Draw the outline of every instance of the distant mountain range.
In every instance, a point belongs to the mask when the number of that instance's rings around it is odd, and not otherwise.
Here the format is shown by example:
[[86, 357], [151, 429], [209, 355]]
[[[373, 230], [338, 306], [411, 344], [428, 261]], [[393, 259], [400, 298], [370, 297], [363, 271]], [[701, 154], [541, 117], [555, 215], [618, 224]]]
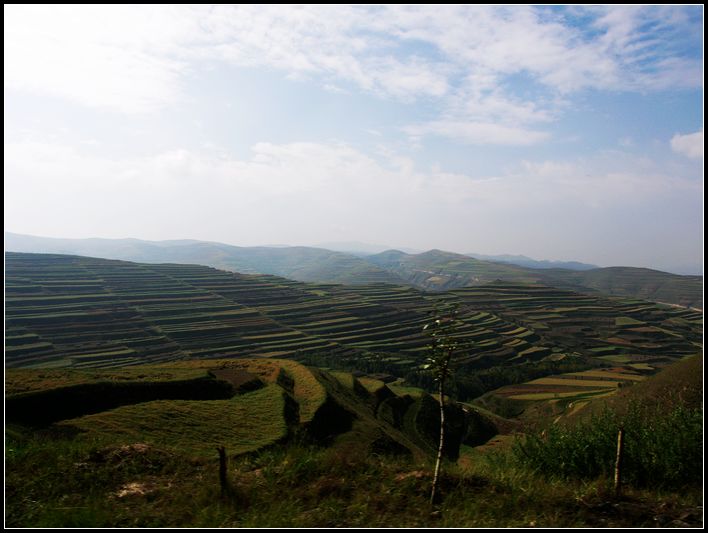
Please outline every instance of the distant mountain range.
[[573, 261], [559, 261], [535, 260], [523, 255], [486, 255], [471, 253], [466, 254], [467, 255], [476, 259], [488, 261], [507, 263], [534, 269], [546, 269], [557, 268], [573, 270], [588, 270], [600, 268], [600, 266]]
[[[240, 247], [218, 243], [192, 240], [148, 241], [132, 239], [61, 239], [30, 236], [5, 232], [5, 251], [67, 254], [150, 263], [169, 263], [198, 264], [235, 272], [272, 274], [300, 281], [347, 284], [389, 283], [411, 285], [427, 290], [438, 291], [483, 284], [499, 280], [520, 283], [542, 284], [584, 292], [595, 292], [702, 308], [703, 276], [682, 276], [649, 269], [629, 267], [596, 268], [576, 262], [562, 263], [532, 260], [523, 256], [497, 256], [508, 260], [491, 261], [439, 250], [416, 253], [394, 250], [368, 255], [359, 250], [360, 255], [312, 247]], [[510, 258], [539, 265], [534, 267], [511, 264]]]
[[381, 283], [406, 284], [405, 280], [354, 255], [319, 248], [303, 247], [241, 247], [211, 242], [187, 240], [169, 241], [147, 241], [135, 239], [59, 239], [29, 236], [5, 232], [5, 251], [67, 254], [150, 263], [170, 263], [199, 264], [236, 272], [272, 274], [300, 281], [348, 284]]
[[[599, 268], [599, 266], [575, 261], [560, 261], [536, 260], [523, 255], [511, 255], [507, 254], [497, 255], [487, 255], [475, 253], [466, 253], [465, 255], [479, 260], [506, 263], [536, 269], [560, 268], [574, 270], [587, 270]], [[317, 244], [313, 247], [343, 252], [362, 257], [378, 254], [394, 249], [391, 246], [353, 241], [345, 241], [341, 242], [329, 242]], [[409, 254], [417, 254], [424, 253], [424, 250], [402, 247], [396, 247], [395, 249]]]
[[[392, 246], [377, 244], [366, 243], [358, 241], [338, 241], [336, 242], [327, 242], [314, 245], [314, 247], [348, 253], [358, 256], [366, 256], [380, 253], [392, 249]], [[424, 251], [411, 248], [403, 247], [400, 250], [410, 254], [416, 254]]]

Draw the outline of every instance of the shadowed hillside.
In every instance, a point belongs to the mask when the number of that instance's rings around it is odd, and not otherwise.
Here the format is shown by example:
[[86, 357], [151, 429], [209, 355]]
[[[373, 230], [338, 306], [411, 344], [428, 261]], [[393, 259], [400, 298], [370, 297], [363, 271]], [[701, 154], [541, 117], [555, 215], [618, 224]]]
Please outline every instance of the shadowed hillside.
[[[219, 444], [225, 444], [233, 455], [253, 451], [302, 433], [316, 442], [345, 447], [354, 442], [359, 453], [365, 453], [368, 448], [421, 458], [434, 450], [435, 410], [428, 405], [432, 400], [426, 395], [413, 398], [403, 395], [400, 403], [390, 401], [397, 396], [382, 383], [370, 390], [353, 377], [343, 382], [326, 372], [307, 368], [292, 361], [269, 359], [241, 359], [174, 362], [160, 365], [144, 365], [135, 370], [91, 371], [14, 369], [6, 373], [6, 416], [10, 423], [38, 429], [54, 423], [68, 431], [79, 430], [82, 440], [126, 445], [138, 441], [208, 457]], [[456, 439], [450, 438], [449, 453], [455, 458], [464, 432], [459, 430]], [[389, 423], [387, 416], [394, 412], [396, 420], [408, 420], [406, 424]], [[388, 407], [378, 417], [379, 406], [385, 402]]]

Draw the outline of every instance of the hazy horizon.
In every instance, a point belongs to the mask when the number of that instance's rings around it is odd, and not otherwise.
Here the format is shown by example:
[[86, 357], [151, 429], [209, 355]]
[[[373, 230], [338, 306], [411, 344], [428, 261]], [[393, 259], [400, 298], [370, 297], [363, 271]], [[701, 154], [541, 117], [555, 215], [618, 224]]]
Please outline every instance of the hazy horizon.
[[136, 238], [146, 240], [203, 240], [241, 246], [313, 246], [354, 241], [415, 250], [439, 249], [460, 253], [524, 255], [538, 260], [583, 262], [604, 266], [638, 266], [678, 273], [703, 274], [703, 6], [313, 6], [14, 6], [4, 6], [5, 88], [5, 231], [56, 238]]
[[[239, 247], [256, 247], [273, 248], [302, 247], [326, 249], [346, 253], [366, 252], [372, 254], [393, 250], [401, 251], [408, 254], [419, 254], [440, 248], [433, 248], [426, 250], [413, 249], [399, 246], [391, 246], [373, 243], [367, 243], [359, 241], [353, 242], [338, 242], [307, 244], [288, 244], [269, 243], [257, 245], [247, 245], [210, 240], [188, 239], [171, 239], [157, 240], [143, 239], [136, 237], [119, 237], [115, 238], [97, 237], [69, 238], [22, 234], [6, 230], [5, 233], [24, 237], [56, 239], [60, 240], [67, 239], [90, 240], [94, 239], [105, 240], [136, 240], [151, 243], [161, 243], [173, 241], [185, 241], [208, 242], [216, 244], [224, 244]], [[554, 263], [573, 262], [583, 263], [571, 258], [528, 257], [522, 254], [505, 253], [497, 254], [485, 254], [473, 251], [441, 250], [445, 252], [450, 252], [469, 256], [480, 255], [482, 260], [493, 261], [497, 258], [506, 257], [507, 259], [512, 257], [529, 259], [533, 261], [545, 261]], [[689, 268], [685, 270], [664, 271], [669, 273], [683, 275], [694, 275], [703, 276], [703, 270], [694, 271]], [[611, 267], [625, 267], [648, 268], [656, 270], [662, 270], [648, 265], [593, 265], [600, 268]], [[16, 251], [10, 249], [5, 245], [6, 251]]]

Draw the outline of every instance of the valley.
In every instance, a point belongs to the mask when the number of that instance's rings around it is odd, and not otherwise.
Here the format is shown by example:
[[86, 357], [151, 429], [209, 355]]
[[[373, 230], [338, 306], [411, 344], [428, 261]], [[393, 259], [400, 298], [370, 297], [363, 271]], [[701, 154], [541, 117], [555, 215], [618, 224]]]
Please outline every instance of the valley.
[[385, 362], [400, 375], [420, 364], [427, 341], [420, 330], [437, 301], [458, 301], [463, 307], [459, 336], [469, 342], [469, 350], [460, 365], [479, 369], [504, 364], [530, 362], [550, 356], [575, 356], [627, 363], [663, 363], [700, 350], [702, 314], [692, 310], [653, 304], [645, 301], [595, 296], [538, 285], [499, 282], [440, 293], [426, 293], [410, 287], [381, 284], [354, 286], [303, 283], [272, 276], [235, 274], [197, 265], [143, 264], [69, 256], [7, 253], [6, 258], [6, 367], [115, 367], [193, 358], [243, 357], [248, 356], [301, 358], [311, 354]]
[[[431, 516], [421, 511], [430, 480], [427, 465], [437, 448], [439, 411], [431, 376], [423, 368], [430, 340], [421, 329], [438, 305], [455, 303], [461, 307], [455, 336], [465, 347], [455, 362], [447, 411], [444, 524], [528, 524], [527, 515], [505, 515], [485, 497], [472, 507], [459, 507], [454, 495], [469, 494], [478, 478], [495, 485], [504, 502], [516, 499], [517, 484], [500, 480], [511, 473], [545, 489], [547, 499], [528, 502], [541, 523], [552, 525], [579, 523], [637, 524], [653, 520], [661, 501], [637, 489], [646, 501], [639, 517], [602, 518], [598, 513], [570, 508], [562, 518], [551, 511], [573, 486], [566, 481], [544, 481], [524, 473], [523, 466], [491, 466], [485, 457], [513, 457], [524, 438], [551, 422], [565, 424], [594, 415], [599, 404], [651, 384], [671, 369], [699, 363], [702, 349], [702, 312], [635, 299], [577, 292], [539, 284], [533, 280], [501, 281], [427, 293], [409, 285], [306, 283], [271, 275], [234, 273], [200, 265], [139, 263], [67, 255], [10, 253], [6, 253], [5, 381], [10, 503], [9, 523], [101, 525], [210, 524], [214, 518], [174, 513], [174, 484], [197, 493], [201, 506], [232, 525], [431, 524]], [[407, 518], [397, 512], [374, 517], [370, 506], [359, 522], [353, 509], [367, 493], [373, 471], [385, 494], [405, 493]], [[224, 447], [232, 461], [228, 506], [223, 508], [210, 477], [218, 447]], [[261, 515], [263, 507], [273, 509], [283, 477], [294, 492], [281, 511]], [[68, 484], [40, 486], [33, 478], [20, 478], [27, 469], [68, 480]], [[697, 371], [680, 374], [685, 391], [703, 387]], [[329, 502], [344, 513], [308, 514], [311, 505]], [[307, 480], [330, 488], [301, 498]], [[685, 502], [674, 511], [676, 521], [687, 512]], [[87, 482], [98, 499], [81, 491]], [[389, 496], [382, 495], [379, 506], [391, 506]], [[50, 455], [51, 463], [32, 463]], [[18, 500], [19, 491], [34, 498]], [[357, 486], [356, 496], [344, 486]], [[86, 516], [73, 509], [91, 509]]]

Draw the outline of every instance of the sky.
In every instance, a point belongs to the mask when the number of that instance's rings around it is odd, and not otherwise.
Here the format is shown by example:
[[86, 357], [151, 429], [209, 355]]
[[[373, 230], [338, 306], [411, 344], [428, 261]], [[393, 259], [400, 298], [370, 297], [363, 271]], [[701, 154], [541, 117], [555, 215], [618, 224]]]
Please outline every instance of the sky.
[[602, 266], [641, 266], [681, 273], [703, 273], [703, 6], [304, 6], [4, 6], [4, 11], [4, 153], [5, 231], [50, 237], [83, 238], [200, 239], [238, 245], [314, 245], [325, 242], [358, 241], [424, 250], [434, 248], [463, 253], [521, 254], [538, 259], [582, 261]]

